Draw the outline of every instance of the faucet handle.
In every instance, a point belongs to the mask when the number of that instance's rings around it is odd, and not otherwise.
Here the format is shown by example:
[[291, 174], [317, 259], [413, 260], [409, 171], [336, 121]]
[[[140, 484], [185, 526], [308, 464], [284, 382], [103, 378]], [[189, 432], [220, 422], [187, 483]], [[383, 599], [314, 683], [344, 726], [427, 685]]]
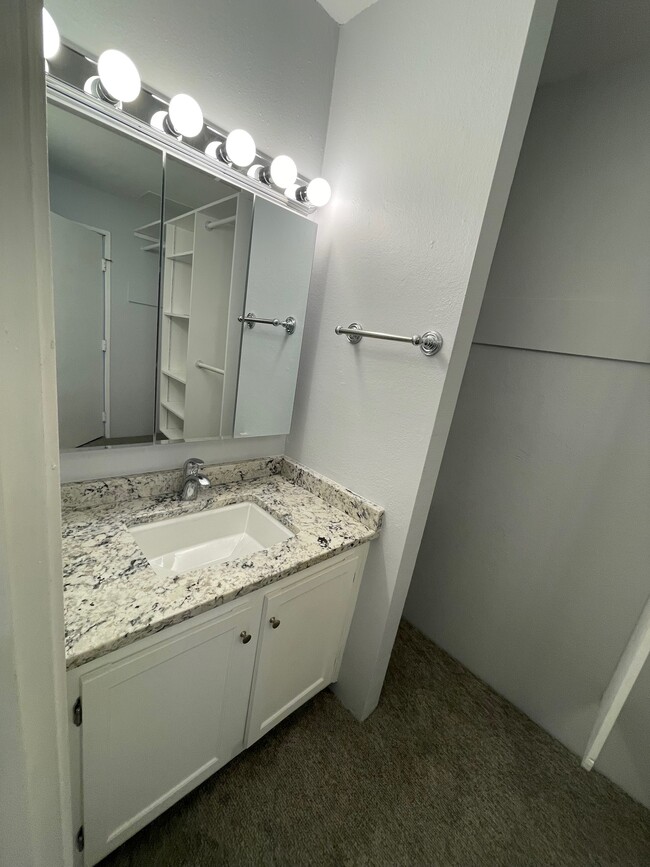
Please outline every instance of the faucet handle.
[[202, 467], [204, 466], [204, 461], [200, 459], [196, 458], [191, 458], [186, 460], [183, 466], [183, 471], [184, 477], [192, 475], [197, 475]]

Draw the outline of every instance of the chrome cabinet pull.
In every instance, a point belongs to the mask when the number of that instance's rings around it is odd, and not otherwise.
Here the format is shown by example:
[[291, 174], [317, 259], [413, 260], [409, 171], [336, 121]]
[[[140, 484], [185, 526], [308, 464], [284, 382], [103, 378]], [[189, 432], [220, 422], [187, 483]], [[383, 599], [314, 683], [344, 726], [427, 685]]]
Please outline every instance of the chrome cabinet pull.
[[278, 618], [274, 617], [271, 617], [269, 621], [273, 629], [277, 629], [279, 626], [281, 622]]
[[290, 315], [284, 322], [276, 318], [274, 319], [258, 318], [255, 313], [251, 312], [246, 315], [245, 319], [242, 315], [238, 316], [238, 322], [245, 322], [251, 330], [256, 324], [269, 324], [275, 327], [279, 326], [284, 328], [287, 334], [294, 334], [297, 323], [296, 319]]
[[252, 636], [245, 630], [240, 633], [240, 636], [242, 643], [246, 644], [250, 642], [252, 637]]

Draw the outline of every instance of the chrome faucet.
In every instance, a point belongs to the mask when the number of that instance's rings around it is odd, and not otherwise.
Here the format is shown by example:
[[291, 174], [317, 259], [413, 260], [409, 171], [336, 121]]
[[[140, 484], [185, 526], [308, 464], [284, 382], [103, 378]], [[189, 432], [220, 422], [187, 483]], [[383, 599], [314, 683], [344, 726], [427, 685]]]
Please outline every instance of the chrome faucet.
[[200, 470], [205, 465], [201, 459], [191, 458], [184, 462], [183, 471], [183, 480], [181, 492], [181, 499], [184, 501], [191, 501], [196, 499], [201, 488], [210, 488], [210, 481]]

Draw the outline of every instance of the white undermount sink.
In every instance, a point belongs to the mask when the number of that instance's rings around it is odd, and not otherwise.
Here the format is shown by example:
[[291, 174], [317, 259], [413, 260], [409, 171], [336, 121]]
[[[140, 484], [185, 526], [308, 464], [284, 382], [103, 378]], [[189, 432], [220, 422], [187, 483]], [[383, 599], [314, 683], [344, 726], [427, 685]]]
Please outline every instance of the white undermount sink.
[[156, 572], [165, 577], [176, 575], [202, 567], [248, 556], [294, 536], [292, 532], [261, 508], [249, 501], [238, 504], [130, 527], [129, 531]]

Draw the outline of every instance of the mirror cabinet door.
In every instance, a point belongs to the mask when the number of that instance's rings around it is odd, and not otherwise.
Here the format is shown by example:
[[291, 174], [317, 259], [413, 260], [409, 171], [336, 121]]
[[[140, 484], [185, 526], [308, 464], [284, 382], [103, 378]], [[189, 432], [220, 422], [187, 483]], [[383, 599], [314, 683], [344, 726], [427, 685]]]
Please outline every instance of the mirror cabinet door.
[[315, 223], [258, 197], [255, 201], [245, 308], [246, 315], [288, 323], [274, 326], [263, 324], [246, 325], [243, 330], [235, 423], [235, 437], [288, 434], [290, 429], [317, 227]]
[[[290, 428], [316, 233], [315, 223], [101, 123], [57, 105], [48, 104], [48, 124], [53, 280], [54, 286], [60, 447], [64, 450], [142, 442], [167, 443], [188, 440], [285, 434]], [[247, 313], [268, 321], [251, 325], [241, 321]]]
[[60, 448], [67, 449], [153, 441], [159, 281], [159, 242], [162, 186], [162, 156], [158, 150], [51, 103], [48, 107], [48, 138], [53, 278], [55, 317]]

